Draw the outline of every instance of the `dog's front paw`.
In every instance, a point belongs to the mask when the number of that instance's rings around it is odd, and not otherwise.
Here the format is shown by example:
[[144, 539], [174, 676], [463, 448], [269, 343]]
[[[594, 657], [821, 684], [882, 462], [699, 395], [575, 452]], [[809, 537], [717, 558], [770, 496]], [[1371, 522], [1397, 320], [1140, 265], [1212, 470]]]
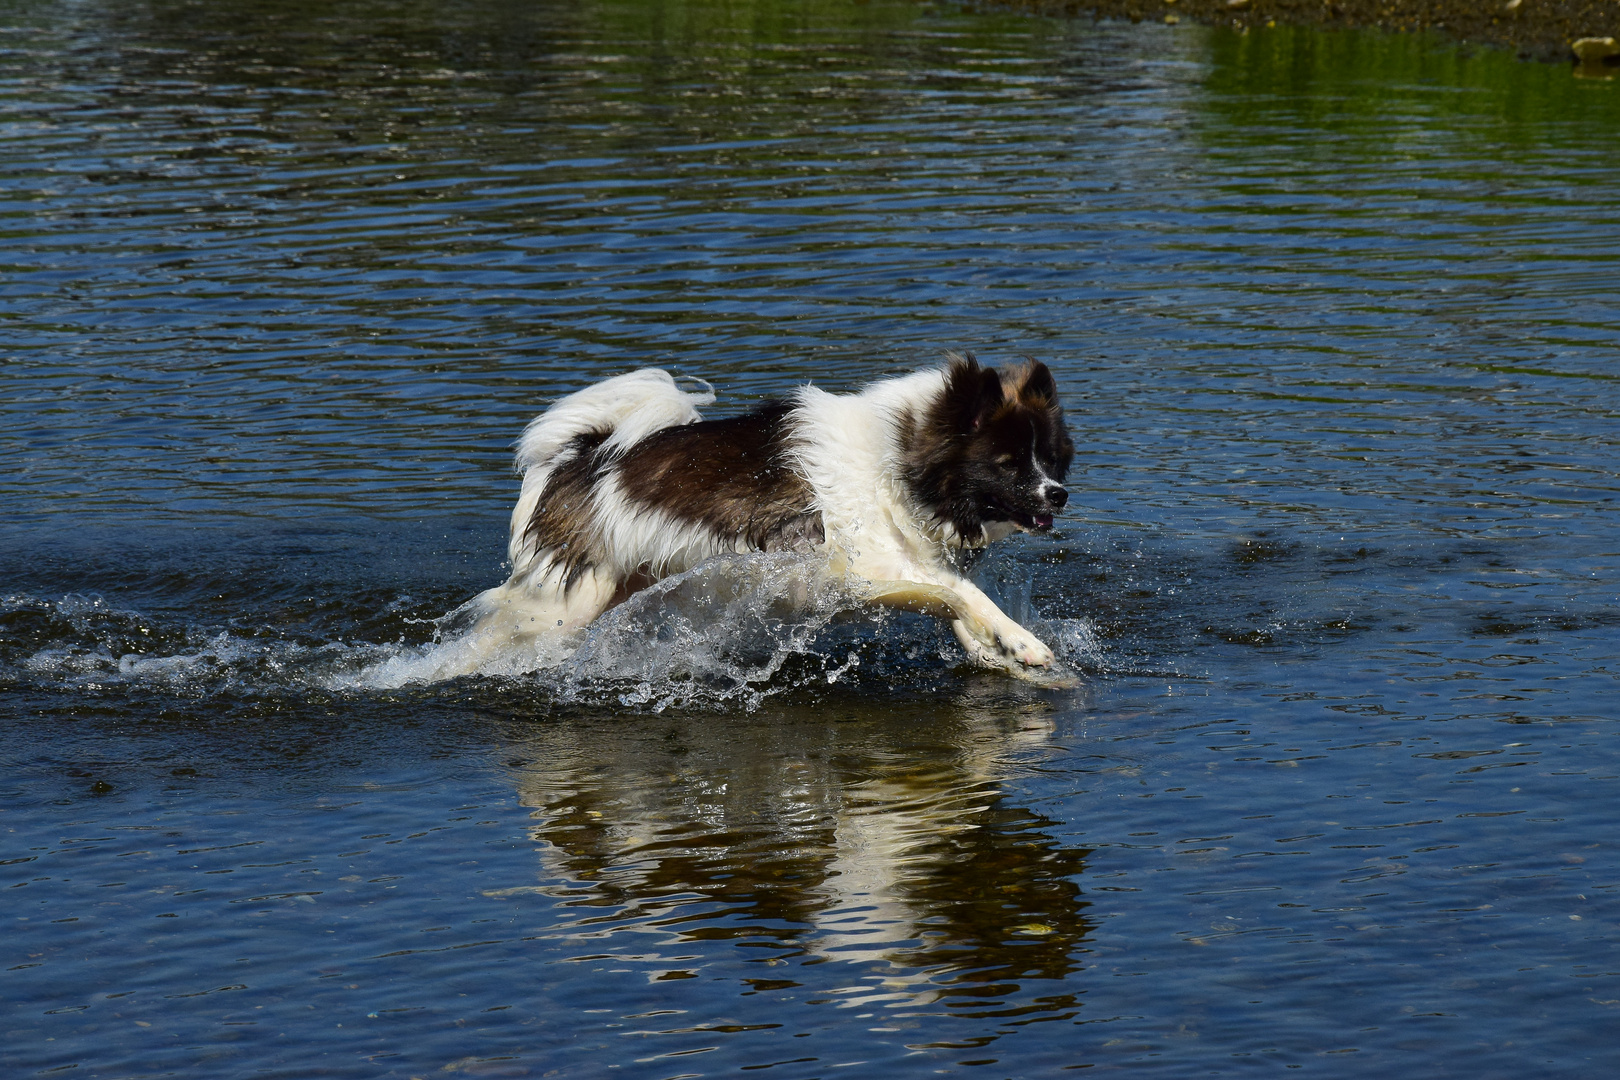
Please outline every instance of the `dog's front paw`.
[[978, 637], [959, 619], [952, 624], [957, 637], [971, 658], [984, 666], [1016, 672], [1024, 668], [1047, 668], [1055, 661], [1052, 650], [1024, 628], [1015, 624], [993, 629], [986, 627], [985, 638]]
[[997, 645], [1002, 654], [1023, 667], [1048, 667], [1054, 662], [1054, 653], [1050, 648], [1022, 627], [1018, 627], [1015, 632], [997, 634]]

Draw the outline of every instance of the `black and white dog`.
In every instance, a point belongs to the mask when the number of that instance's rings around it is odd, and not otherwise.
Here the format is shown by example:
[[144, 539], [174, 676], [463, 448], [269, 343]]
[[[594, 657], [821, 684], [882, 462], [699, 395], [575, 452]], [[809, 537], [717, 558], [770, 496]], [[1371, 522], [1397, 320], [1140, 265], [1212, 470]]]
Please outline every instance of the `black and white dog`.
[[956, 568], [953, 552], [980, 547], [1016, 531], [1045, 532], [1068, 499], [1063, 483], [1073, 454], [1052, 374], [1035, 361], [999, 370], [981, 366], [973, 356], [951, 356], [945, 368], [877, 382], [852, 395], [835, 395], [810, 386], [739, 417], [704, 421], [696, 410], [714, 395], [684, 392], [665, 370], [645, 369], [612, 378], [560, 399], [527, 426], [516, 453], [523, 486], [510, 523], [510, 580], [474, 600], [482, 651], [531, 638], [560, 644], [637, 590], [722, 553], [793, 551], [824, 558], [827, 571], [850, 580], [868, 601], [946, 617], [969, 656], [983, 666], [1032, 675], [1052, 664], [1053, 651], [1002, 611]]

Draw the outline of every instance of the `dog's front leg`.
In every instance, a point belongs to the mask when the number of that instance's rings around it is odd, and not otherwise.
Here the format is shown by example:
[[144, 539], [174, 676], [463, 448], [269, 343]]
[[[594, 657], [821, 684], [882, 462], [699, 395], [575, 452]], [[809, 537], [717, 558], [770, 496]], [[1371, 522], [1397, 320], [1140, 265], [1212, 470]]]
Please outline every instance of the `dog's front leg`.
[[982, 665], [1018, 674], [1028, 668], [1044, 668], [1053, 664], [1053, 651], [1029, 631], [1002, 612], [987, 595], [966, 579], [959, 578], [947, 583], [900, 581], [873, 582], [870, 598], [876, 603], [951, 619], [952, 630], [971, 658]]
[[1019, 673], [1025, 669], [1050, 667], [1054, 659], [1053, 651], [1030, 631], [1004, 613], [983, 591], [964, 578], [953, 583], [954, 589], [963, 599], [968, 617], [959, 616], [951, 624], [956, 636], [970, 656], [983, 665]]

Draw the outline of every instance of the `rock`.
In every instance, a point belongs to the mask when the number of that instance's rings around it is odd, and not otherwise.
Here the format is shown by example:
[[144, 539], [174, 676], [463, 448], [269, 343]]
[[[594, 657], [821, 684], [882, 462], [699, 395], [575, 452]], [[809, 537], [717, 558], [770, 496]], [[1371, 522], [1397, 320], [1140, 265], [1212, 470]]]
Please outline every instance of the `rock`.
[[1620, 58], [1620, 45], [1614, 37], [1586, 37], [1574, 41], [1570, 47], [1578, 63], [1594, 65], [1613, 63], [1615, 58]]

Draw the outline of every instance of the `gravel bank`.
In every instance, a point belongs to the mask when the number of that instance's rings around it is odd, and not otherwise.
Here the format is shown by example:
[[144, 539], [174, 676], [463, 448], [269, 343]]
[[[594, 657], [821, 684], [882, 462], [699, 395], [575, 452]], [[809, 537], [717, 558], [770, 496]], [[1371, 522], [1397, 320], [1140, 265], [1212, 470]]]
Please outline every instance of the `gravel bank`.
[[[1381, 28], [1394, 32], [1433, 31], [1455, 40], [1512, 49], [1525, 59], [1573, 62], [1572, 43], [1584, 38], [1620, 38], [1620, 0], [999, 0], [1005, 6], [1056, 14], [1157, 21], [1180, 20], [1246, 26], [1264, 25], [1271, 20], [1281, 24]], [[1616, 56], [1588, 63], [1584, 69], [1587, 74], [1614, 73]]]

